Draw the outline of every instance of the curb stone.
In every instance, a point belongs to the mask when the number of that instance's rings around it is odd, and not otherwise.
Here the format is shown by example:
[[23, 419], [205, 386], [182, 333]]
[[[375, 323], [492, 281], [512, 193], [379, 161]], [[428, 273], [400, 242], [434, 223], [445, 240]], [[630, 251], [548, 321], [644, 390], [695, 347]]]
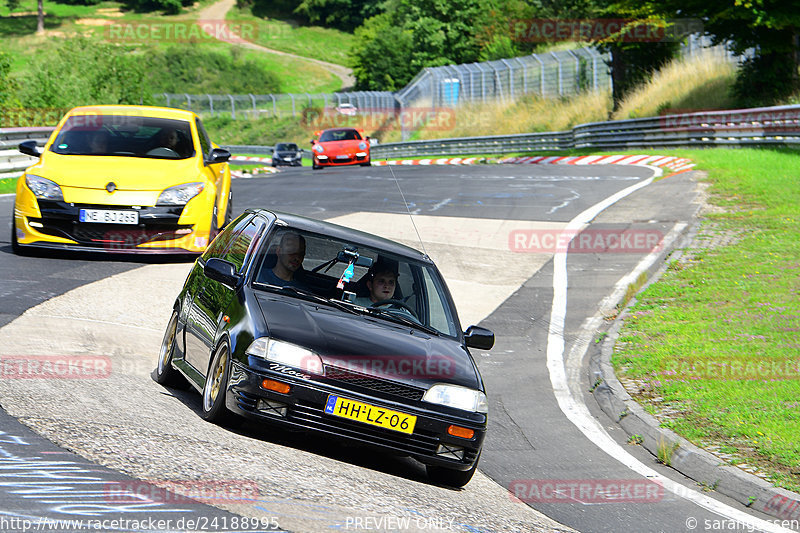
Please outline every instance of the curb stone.
[[[611, 359], [624, 319], [630, 316], [628, 310], [637, 299], [633, 298], [614, 320], [600, 346], [592, 350], [588, 364], [589, 383], [596, 383], [591, 392], [601, 409], [629, 435], [638, 435], [642, 437], [640, 445], [657, 458], [659, 446], [677, 447], [672, 455], [670, 467], [704, 487], [730, 497], [748, 507], [781, 520], [800, 520], [800, 494], [776, 487], [763, 479], [726, 463], [711, 453], [698, 447], [669, 429], [660, 427], [660, 422], [633, 399], [615, 375]], [[682, 256], [682, 248], [695, 239], [698, 227], [696, 218], [684, 233], [680, 243], [677, 239], [671, 250], [664, 250], [662, 262], [638, 293], [661, 278], [668, 267], [667, 256], [673, 251], [672, 259]]]

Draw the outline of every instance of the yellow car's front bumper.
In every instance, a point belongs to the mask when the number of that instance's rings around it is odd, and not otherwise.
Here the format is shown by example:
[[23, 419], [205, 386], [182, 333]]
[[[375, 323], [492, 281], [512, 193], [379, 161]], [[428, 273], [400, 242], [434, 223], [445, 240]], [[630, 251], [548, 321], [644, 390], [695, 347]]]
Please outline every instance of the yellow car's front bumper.
[[[154, 206], [154, 193], [146, 191], [117, 192], [113, 196], [113, 203], [105, 191], [64, 189], [64, 201], [37, 200], [21, 178], [18, 186], [14, 212], [14, 236], [16, 246], [114, 253], [201, 253], [206, 249], [216, 225], [212, 223], [214, 196], [209, 197], [205, 190], [183, 206]], [[114, 210], [137, 213], [138, 224], [120, 224], [80, 222], [81, 209]]]

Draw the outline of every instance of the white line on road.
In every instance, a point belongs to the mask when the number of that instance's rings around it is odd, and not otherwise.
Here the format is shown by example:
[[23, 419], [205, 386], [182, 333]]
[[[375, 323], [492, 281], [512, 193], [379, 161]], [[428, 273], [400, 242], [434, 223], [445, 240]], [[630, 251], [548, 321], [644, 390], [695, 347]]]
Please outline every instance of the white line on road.
[[[576, 400], [570, 390], [563, 356], [565, 347], [564, 332], [567, 304], [568, 277], [567, 272], [567, 252], [559, 252], [554, 255], [553, 290], [553, 301], [549, 325], [547, 351], [547, 365], [553, 390], [561, 411], [585, 436], [602, 450], [628, 468], [647, 478], [661, 483], [664, 488], [672, 493], [716, 514], [735, 521], [749, 528], [762, 531], [792, 533], [789, 529], [783, 528], [771, 522], [754, 517], [673, 481], [637, 460], [612, 439], [599, 422], [593, 418], [585, 404]], [[575, 234], [579, 228], [592, 221], [598, 214], [623, 198], [648, 185], [662, 173], [660, 169], [651, 167], [654, 171], [654, 176], [625, 189], [590, 207], [572, 219], [564, 229], [565, 235]]]

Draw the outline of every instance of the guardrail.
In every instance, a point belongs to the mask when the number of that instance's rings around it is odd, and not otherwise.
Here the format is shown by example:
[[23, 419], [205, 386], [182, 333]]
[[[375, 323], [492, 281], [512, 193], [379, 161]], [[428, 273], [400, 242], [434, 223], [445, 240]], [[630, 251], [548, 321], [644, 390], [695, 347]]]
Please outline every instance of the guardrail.
[[[800, 147], [800, 105], [792, 105], [738, 110], [698, 112], [637, 119], [592, 123], [577, 126], [568, 131], [429, 140], [379, 144], [371, 147], [372, 159], [444, 155], [495, 154], [558, 151], [586, 148], [599, 150], [641, 148], [737, 146], [754, 146], [763, 147], [786, 146]], [[18, 152], [15, 146], [23, 140], [33, 138], [43, 144], [53, 128], [0, 129], [0, 178], [18, 175], [35, 160]], [[272, 146], [239, 145], [226, 147], [235, 152], [251, 154], [270, 154]], [[311, 154], [304, 150], [304, 158]]]
[[12, 128], [4, 129], [0, 128], [0, 179], [6, 178], [17, 177], [29, 166], [36, 162], [37, 158], [31, 157], [23, 154], [18, 151], [18, 144], [24, 140], [35, 139], [41, 146], [45, 143], [54, 129], [53, 127], [24, 127], [20, 128]]
[[569, 131], [402, 142], [381, 144], [371, 148], [373, 158], [443, 155], [495, 154], [543, 151], [558, 151], [585, 148], [606, 149], [682, 147], [745, 146], [800, 146], [800, 106], [794, 105], [737, 110], [711, 111], [585, 124], [574, 127]]

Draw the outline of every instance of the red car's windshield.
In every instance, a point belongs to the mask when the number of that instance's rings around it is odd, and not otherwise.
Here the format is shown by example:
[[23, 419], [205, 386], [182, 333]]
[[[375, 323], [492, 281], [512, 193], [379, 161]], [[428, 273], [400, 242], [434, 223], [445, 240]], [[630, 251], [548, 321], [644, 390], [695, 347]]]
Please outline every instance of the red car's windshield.
[[320, 137], [319, 142], [341, 141], [348, 140], [361, 140], [362, 138], [356, 129], [344, 129], [342, 130], [328, 130], [323, 132]]

